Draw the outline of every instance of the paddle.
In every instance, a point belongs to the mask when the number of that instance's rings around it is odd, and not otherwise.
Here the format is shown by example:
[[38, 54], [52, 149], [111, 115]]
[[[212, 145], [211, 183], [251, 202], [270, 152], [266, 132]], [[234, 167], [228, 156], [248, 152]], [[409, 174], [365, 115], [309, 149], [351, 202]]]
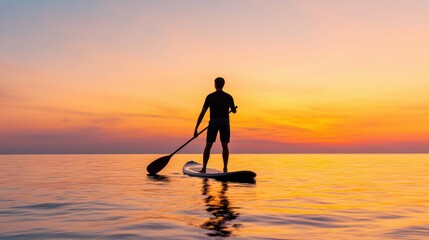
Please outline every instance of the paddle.
[[206, 130], [208, 129], [208, 125], [206, 128], [197, 133], [197, 135], [193, 137], [175, 151], [171, 154], [167, 156], [162, 156], [164, 157], [159, 158], [151, 163], [147, 166], [147, 171], [150, 175], [154, 175], [163, 169], [168, 163], [172, 156], [180, 150]]

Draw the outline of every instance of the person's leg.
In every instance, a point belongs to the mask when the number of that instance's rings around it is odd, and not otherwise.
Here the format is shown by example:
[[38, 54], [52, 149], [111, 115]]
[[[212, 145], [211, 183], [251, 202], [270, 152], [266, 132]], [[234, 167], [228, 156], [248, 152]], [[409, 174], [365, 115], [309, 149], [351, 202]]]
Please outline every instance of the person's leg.
[[215, 142], [218, 130], [218, 127], [215, 120], [210, 120], [207, 132], [206, 144], [203, 155], [203, 166], [200, 172], [205, 173], [206, 171], [207, 164], [210, 157], [210, 151], [213, 144]]
[[213, 142], [206, 142], [206, 146], [203, 154], [203, 166], [201, 170], [200, 171], [200, 172], [205, 173], [206, 171], [207, 164], [210, 156], [210, 151], [213, 144]]
[[226, 142], [222, 142], [222, 150], [223, 148], [222, 154], [224, 166], [223, 171], [226, 172], [228, 171], [228, 164], [229, 154], [228, 143]]
[[222, 155], [224, 166], [224, 167], [223, 171], [226, 172], [228, 171], [228, 165], [229, 153], [228, 144], [230, 140], [230, 130], [229, 119], [223, 119], [222, 122], [220, 129], [219, 128], [221, 142], [222, 144]]

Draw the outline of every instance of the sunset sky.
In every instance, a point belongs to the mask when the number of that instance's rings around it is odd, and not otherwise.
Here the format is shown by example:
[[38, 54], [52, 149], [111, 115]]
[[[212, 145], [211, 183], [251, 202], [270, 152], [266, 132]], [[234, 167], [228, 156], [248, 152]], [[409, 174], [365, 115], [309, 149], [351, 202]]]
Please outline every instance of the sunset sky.
[[[171, 153], [190, 138], [206, 95], [214, 91], [213, 80], [220, 75], [226, 79], [225, 91], [231, 94], [239, 107], [237, 114], [231, 116], [231, 153], [346, 152], [429, 152], [429, 1], [416, 0], [342, 1], [259, 1], [247, 0], [201, 1], [158, 1], [57, 0], [15, 1], [0, 0], [0, 153]], [[184, 149], [183, 153], [200, 153], [204, 147], [205, 133]], [[209, 118], [207, 114], [200, 128], [205, 127]]]

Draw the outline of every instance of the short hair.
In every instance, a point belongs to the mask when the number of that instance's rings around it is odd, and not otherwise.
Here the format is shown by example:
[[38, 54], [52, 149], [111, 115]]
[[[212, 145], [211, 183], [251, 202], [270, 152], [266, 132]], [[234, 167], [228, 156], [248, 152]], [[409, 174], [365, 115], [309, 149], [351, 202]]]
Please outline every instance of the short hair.
[[215, 80], [215, 87], [218, 88], [223, 88], [224, 84], [225, 84], [225, 80], [221, 77], [217, 77]]

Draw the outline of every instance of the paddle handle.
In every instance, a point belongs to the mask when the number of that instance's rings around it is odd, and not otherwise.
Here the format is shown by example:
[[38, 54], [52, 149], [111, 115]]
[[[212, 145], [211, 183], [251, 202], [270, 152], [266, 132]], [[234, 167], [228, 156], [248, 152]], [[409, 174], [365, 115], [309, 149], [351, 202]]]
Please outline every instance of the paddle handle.
[[[202, 133], [208, 129], [208, 126], [204, 128], [204, 129], [197, 133], [198, 134], [187, 141], [187, 142], [180, 147], [169, 156], [171, 156], [178, 152], [179, 151], [189, 143], [196, 138]], [[230, 109], [229, 113], [233, 112]], [[234, 107], [237, 108], [238, 108], [238, 106]]]

